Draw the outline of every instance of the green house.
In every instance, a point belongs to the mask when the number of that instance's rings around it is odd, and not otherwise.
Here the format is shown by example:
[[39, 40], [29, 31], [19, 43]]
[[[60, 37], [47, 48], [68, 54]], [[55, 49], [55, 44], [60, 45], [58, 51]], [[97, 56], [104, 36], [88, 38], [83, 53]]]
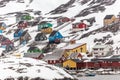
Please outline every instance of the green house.
[[32, 19], [33, 17], [28, 14], [24, 15], [23, 15], [21, 19], [23, 20], [27, 20], [27, 21]]
[[38, 31], [39, 31], [44, 28], [48, 28], [54, 26], [52, 24], [44, 21], [38, 24]]
[[26, 51], [29, 53], [42, 53], [42, 49], [41, 51], [38, 47], [31, 47]]

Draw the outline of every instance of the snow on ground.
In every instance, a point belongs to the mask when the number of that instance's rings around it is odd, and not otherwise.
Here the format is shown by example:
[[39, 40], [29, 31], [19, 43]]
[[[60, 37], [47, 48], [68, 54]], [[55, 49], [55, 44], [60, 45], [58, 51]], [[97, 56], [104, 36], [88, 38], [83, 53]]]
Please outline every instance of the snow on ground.
[[31, 78], [39, 77], [43, 79], [50, 80], [57, 79], [61, 79], [65, 77], [70, 78], [74, 78], [61, 69], [52, 65], [48, 65], [48, 64], [42, 61], [29, 58], [17, 58], [12, 56], [9, 58], [0, 59], [0, 71], [1, 71], [0, 75], [0, 79], [2, 79], [2, 80], [8, 77], [12, 77], [16, 78], [22, 76], [24, 77], [27, 76]]

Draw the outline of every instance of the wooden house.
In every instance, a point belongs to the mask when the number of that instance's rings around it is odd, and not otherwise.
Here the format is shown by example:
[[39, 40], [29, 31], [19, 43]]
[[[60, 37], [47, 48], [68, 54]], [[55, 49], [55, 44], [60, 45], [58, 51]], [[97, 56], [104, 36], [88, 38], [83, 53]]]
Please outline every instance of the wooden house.
[[23, 30], [21, 29], [17, 29], [14, 34], [14, 40], [16, 40], [20, 38], [23, 32]]
[[81, 60], [83, 56], [82, 55], [81, 53], [73, 53], [75, 54], [70, 54], [68, 57], [68, 59], [77, 59]]
[[4, 47], [7, 52], [13, 50], [14, 46], [14, 43], [12, 41], [5, 37], [3, 37], [1, 41], [1, 46], [3, 49]]
[[16, 22], [23, 21], [28, 21], [32, 19], [32, 15], [31, 17], [30, 14], [26, 13], [22, 13], [18, 12], [16, 16]]
[[113, 51], [113, 47], [111, 45], [107, 45], [106, 43], [106, 45], [99, 43], [98, 43], [94, 45], [92, 49], [92, 54], [97, 57], [101, 57], [109, 55], [111, 55]]
[[61, 33], [58, 31], [54, 31], [50, 34], [49, 39], [49, 43], [60, 43], [60, 41], [63, 37]]
[[38, 59], [42, 59], [44, 56], [42, 52], [42, 50], [41, 50], [37, 47], [30, 47], [27, 51], [27, 53], [24, 53], [24, 57], [28, 57]]
[[67, 17], [59, 17], [57, 20], [57, 24], [58, 26], [66, 22], [69, 22], [71, 19]]
[[60, 49], [57, 49], [53, 51], [52, 54], [49, 54], [44, 57], [43, 60], [47, 62], [48, 64], [61, 65], [64, 60], [66, 60], [66, 58], [64, 58], [63, 53], [64, 55], [64, 50]]
[[87, 25], [85, 23], [81, 22], [80, 23], [76, 23], [72, 24], [72, 28], [75, 29], [76, 29], [79, 30], [77, 29], [82, 30], [86, 30], [87, 29]]
[[4, 30], [8, 27], [7, 26], [4, 22], [0, 22], [0, 30]]
[[21, 44], [25, 45], [31, 38], [30, 34], [27, 32], [27, 30], [23, 32], [20, 38], [20, 44]]
[[38, 33], [35, 37], [35, 41], [42, 41], [47, 40], [47, 36], [43, 33]]
[[39, 23], [38, 26], [38, 31], [39, 31], [44, 28], [49, 28], [53, 26], [51, 23], [44, 21], [43, 21]]
[[53, 30], [51, 29], [53, 28], [48, 27], [50, 28], [43, 28], [42, 27], [41, 32], [47, 34], [51, 34]]
[[27, 53], [42, 53], [42, 51], [37, 47], [30, 47], [27, 51]]
[[75, 43], [73, 44], [69, 44], [69, 45], [62, 48], [63, 49], [65, 50], [64, 56], [67, 57], [71, 55], [71, 54], [78, 53], [86, 53], [87, 51], [87, 47], [86, 43]]
[[77, 69], [78, 65], [81, 61], [82, 60], [76, 59], [69, 59], [63, 62], [63, 67], [69, 69]]
[[105, 25], [103, 26], [107, 26], [112, 24], [116, 22], [117, 18], [113, 15], [106, 15], [104, 18], [103, 24]]
[[28, 25], [26, 21], [21, 21], [19, 22], [18, 22], [17, 26], [20, 30], [21, 29], [27, 28]]

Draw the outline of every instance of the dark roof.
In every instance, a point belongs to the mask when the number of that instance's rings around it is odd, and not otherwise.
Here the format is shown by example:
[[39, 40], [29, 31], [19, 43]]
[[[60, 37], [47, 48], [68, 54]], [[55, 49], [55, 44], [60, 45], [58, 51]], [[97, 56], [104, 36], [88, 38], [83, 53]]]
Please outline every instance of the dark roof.
[[3, 37], [2, 40], [2, 42], [6, 40], [7, 39], [9, 38]]
[[24, 23], [24, 21], [19, 21], [18, 24], [20, 24]]
[[45, 34], [43, 33], [39, 33], [35, 36], [38, 37], [39, 37]]
[[38, 47], [30, 47], [28, 50], [40, 49]]
[[38, 24], [43, 24], [47, 23], [47, 21], [43, 21]]
[[110, 19], [115, 15], [106, 15], [104, 19]]
[[17, 33], [22, 29], [18, 29], [14, 32]]
[[73, 60], [73, 61], [79, 63], [77, 62], [81, 62], [81, 60], [77, 59], [70, 59]]
[[54, 36], [56, 33], [57, 32], [59, 31], [53, 31], [50, 35], [49, 37]]
[[3, 26], [1, 25], [5, 22], [0, 22], [0, 26]]
[[27, 32], [27, 30], [23, 32], [21, 36], [24, 36]]

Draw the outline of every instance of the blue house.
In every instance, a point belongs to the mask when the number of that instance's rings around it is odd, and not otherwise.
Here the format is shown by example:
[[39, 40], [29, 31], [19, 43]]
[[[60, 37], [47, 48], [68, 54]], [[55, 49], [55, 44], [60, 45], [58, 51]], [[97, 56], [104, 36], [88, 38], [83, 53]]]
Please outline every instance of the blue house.
[[23, 32], [23, 30], [21, 29], [17, 29], [14, 34], [14, 39], [16, 40], [20, 38]]
[[57, 31], [54, 31], [50, 34], [49, 39], [49, 43], [60, 43], [60, 41], [63, 37], [61, 33]]

